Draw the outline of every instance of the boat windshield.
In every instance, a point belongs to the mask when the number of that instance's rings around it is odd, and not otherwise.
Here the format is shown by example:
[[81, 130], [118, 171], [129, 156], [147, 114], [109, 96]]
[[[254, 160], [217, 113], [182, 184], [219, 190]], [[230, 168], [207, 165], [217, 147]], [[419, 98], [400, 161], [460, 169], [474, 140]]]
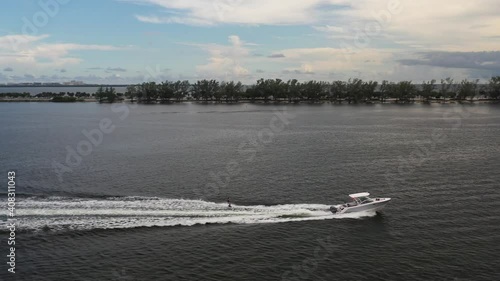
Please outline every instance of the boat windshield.
[[355, 201], [362, 204], [365, 203], [373, 202], [371, 201], [373, 200], [369, 197], [357, 197], [359, 198], [354, 198]]

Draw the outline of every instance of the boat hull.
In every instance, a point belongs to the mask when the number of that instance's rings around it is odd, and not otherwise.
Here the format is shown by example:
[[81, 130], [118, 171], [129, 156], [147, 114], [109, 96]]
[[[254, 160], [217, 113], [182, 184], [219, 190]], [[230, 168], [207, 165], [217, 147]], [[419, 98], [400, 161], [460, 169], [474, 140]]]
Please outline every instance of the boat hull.
[[333, 207], [331, 211], [337, 214], [342, 214], [359, 212], [363, 212], [370, 211], [375, 212], [380, 210], [383, 208], [390, 202], [391, 198], [378, 198], [373, 200], [373, 202], [368, 203], [354, 206], [338, 205]]

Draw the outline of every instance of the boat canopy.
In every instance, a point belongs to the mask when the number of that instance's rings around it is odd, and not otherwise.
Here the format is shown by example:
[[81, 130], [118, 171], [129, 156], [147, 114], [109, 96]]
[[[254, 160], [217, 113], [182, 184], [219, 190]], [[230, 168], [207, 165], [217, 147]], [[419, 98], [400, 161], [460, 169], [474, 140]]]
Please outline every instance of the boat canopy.
[[368, 197], [370, 196], [370, 193], [364, 192], [365, 193], [350, 194], [349, 197], [353, 198]]

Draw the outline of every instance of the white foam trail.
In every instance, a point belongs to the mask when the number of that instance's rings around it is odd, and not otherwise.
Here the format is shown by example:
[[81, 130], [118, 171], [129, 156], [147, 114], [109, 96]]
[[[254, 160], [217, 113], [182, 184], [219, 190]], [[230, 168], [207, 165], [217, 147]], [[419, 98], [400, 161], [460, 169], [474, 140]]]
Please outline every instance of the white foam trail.
[[[375, 215], [375, 213], [362, 213], [335, 215], [329, 211], [329, 205], [313, 204], [298, 204], [267, 206], [258, 205], [254, 206], [233, 205], [232, 209], [225, 204], [193, 200], [167, 199], [131, 197], [125, 198], [110, 198], [102, 200], [90, 199], [72, 199], [57, 197], [34, 199], [30, 198], [18, 200], [16, 216], [18, 220], [18, 228], [28, 230], [73, 230], [112, 229], [146, 227], [187, 226], [209, 224], [221, 224], [230, 223], [241, 224], [274, 223], [367, 217]], [[6, 222], [0, 221], [0, 227]]]

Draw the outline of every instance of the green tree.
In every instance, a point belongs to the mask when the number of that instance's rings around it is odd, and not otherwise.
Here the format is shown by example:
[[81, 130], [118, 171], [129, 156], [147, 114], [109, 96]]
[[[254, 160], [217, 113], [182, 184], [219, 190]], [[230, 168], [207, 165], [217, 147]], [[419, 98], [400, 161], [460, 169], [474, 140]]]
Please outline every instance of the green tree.
[[177, 102], [179, 102], [183, 100], [188, 96], [190, 89], [191, 85], [190, 85], [189, 81], [185, 80], [186, 81], [178, 81], [173, 84], [174, 94], [174, 98], [175, 98]]
[[458, 90], [458, 96], [457, 94], [458, 99], [462, 100], [466, 100], [467, 98], [471, 98], [471, 102], [473, 100], [477, 93], [479, 80], [478, 79], [474, 81], [469, 81], [466, 79], [460, 83]]
[[383, 80], [382, 85], [381, 83], [378, 95], [380, 102], [385, 102], [388, 97], [389, 99], [391, 89], [391, 85], [390, 84], [387, 80]]
[[361, 79], [355, 78], [354, 79], [350, 78], [347, 83], [346, 86], [346, 97], [349, 104], [355, 102], [353, 103], [357, 103], [362, 100], [363, 94], [363, 82]]
[[222, 103], [222, 100], [225, 95], [225, 90], [222, 84], [225, 82], [222, 82], [219, 86], [214, 92], [212, 96], [214, 100], [218, 103]]
[[500, 76], [495, 76], [490, 79], [488, 87], [488, 93], [490, 98], [495, 99], [500, 99]]
[[206, 103], [209, 100], [213, 100], [215, 94], [218, 92], [219, 88], [219, 82], [215, 80], [208, 80], [204, 79], [206, 80], [197, 81], [193, 86], [193, 97], [197, 100], [203, 99]]
[[273, 90], [271, 84], [272, 86], [274, 80], [270, 79], [265, 80], [263, 79], [259, 79], [256, 84], [254, 90], [254, 94], [256, 98], [263, 98], [266, 103], [269, 102], [271, 96], [273, 96]]
[[247, 88], [245, 92], [242, 94], [245, 99], [250, 100], [252, 103], [256, 101], [257, 95], [256, 85], [251, 85], [251, 86]]
[[371, 101], [375, 96], [375, 91], [378, 85], [378, 82], [374, 81], [370, 81], [368, 82], [364, 82], [362, 85], [362, 99], [365, 101]]
[[133, 104], [135, 98], [137, 97], [137, 91], [138, 93], [137, 85], [130, 85], [128, 86], [127, 87], [127, 91], [126, 89], [125, 97], [129, 98]]
[[453, 88], [453, 86], [454, 80], [449, 77], [445, 79], [441, 79], [441, 85], [438, 98], [441, 97], [446, 103], [446, 99], [454, 97]]
[[102, 86], [100, 86], [95, 94], [95, 96], [99, 103], [107, 102], [112, 103], [116, 100], [117, 97], [115, 88], [111, 87], [107, 87], [105, 88]]
[[100, 86], [95, 94], [95, 98], [97, 99], [99, 103], [102, 103], [106, 97], [106, 94], [103, 86]]
[[292, 79], [287, 82], [287, 94], [288, 102], [290, 103], [294, 102], [296, 103], [300, 101], [302, 97], [301, 96], [301, 92], [302, 84], [296, 79]]
[[434, 89], [435, 91], [436, 86], [436, 84], [435, 86], [436, 81], [434, 78], [433, 80], [426, 82], [424, 81], [422, 85], [422, 88], [420, 94], [424, 100], [428, 102], [435, 94]]
[[415, 98], [416, 93], [416, 89], [415, 85], [412, 84], [412, 81], [402, 81], [397, 84], [396, 89], [396, 96], [400, 102], [409, 102], [413, 99]]
[[158, 85], [158, 94], [161, 101], [161, 103], [169, 103], [174, 96], [174, 87], [172, 82], [166, 81]]
[[283, 81], [284, 80], [278, 79], [274, 79], [276, 80], [270, 80], [271, 83], [272, 95], [274, 98], [274, 100], [280, 101], [288, 98], [288, 84]]
[[328, 84], [324, 82], [316, 81], [308, 81], [310, 82], [303, 83], [302, 86], [302, 91], [304, 98], [305, 98], [309, 101], [316, 102], [322, 100], [326, 95], [326, 91], [329, 90]]
[[192, 91], [191, 93], [194, 100], [199, 101], [201, 98], [201, 85], [200, 81], [198, 81], [192, 85]]
[[138, 98], [140, 102], [145, 103], [156, 103], [159, 95], [158, 91], [158, 87], [156, 83], [157, 82], [147, 82], [139, 85], [138, 90]]
[[105, 92], [105, 94], [107, 102], [112, 103], [116, 100], [117, 96], [115, 88], [111, 87], [110, 88], [106, 87]]
[[241, 97], [242, 93], [242, 88], [243, 86], [241, 82], [236, 83], [233, 81], [230, 82], [225, 82], [221, 83], [219, 92], [220, 91], [223, 99], [224, 98], [226, 102], [227, 103], [234, 102], [238, 102]]

